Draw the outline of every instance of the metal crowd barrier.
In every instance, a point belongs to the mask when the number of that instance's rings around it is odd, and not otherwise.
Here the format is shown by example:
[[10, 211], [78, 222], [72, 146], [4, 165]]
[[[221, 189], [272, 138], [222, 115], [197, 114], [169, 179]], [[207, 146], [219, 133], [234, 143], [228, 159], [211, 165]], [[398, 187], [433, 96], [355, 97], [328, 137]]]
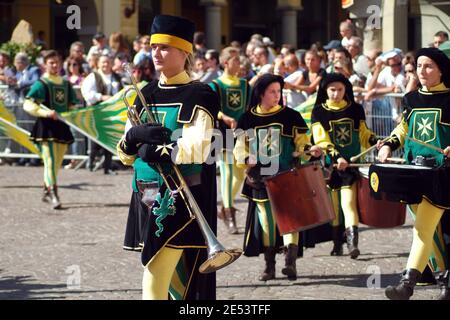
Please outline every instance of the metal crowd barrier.
[[[356, 97], [363, 106], [366, 113], [366, 120], [368, 127], [380, 137], [384, 137], [388, 136], [397, 124], [403, 111], [401, 107], [400, 101], [404, 94], [387, 94], [374, 100], [367, 102], [363, 101], [363, 95], [357, 93]], [[38, 158], [38, 156], [32, 154], [26, 149], [0, 133], [0, 158]], [[16, 116], [18, 125], [28, 131], [31, 131], [35, 119], [24, 111], [22, 105], [23, 101], [18, 99], [5, 100], [7, 109], [11, 111]], [[89, 147], [87, 138], [73, 129], [72, 132], [76, 141], [71, 146], [63, 159], [86, 160]], [[394, 153], [393, 157], [402, 157], [402, 149]], [[368, 155], [368, 160], [374, 160], [375, 154], [373, 153]], [[7, 86], [0, 86], [0, 90], [7, 88]]]

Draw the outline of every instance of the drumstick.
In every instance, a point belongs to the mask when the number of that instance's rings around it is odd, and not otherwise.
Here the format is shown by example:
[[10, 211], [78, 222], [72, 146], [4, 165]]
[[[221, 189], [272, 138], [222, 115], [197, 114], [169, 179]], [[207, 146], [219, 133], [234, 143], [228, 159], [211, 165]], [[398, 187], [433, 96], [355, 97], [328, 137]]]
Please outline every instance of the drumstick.
[[406, 161], [407, 160], [400, 158], [396, 158], [390, 157], [385, 160], [391, 162], [405, 163]]
[[406, 139], [414, 142], [421, 145], [434, 150], [439, 152], [443, 154], [444, 154], [444, 150], [442, 149], [427, 143], [421, 141], [411, 137], [406, 136]]
[[[355, 162], [357, 159], [370, 152], [377, 147], [377, 144], [376, 144], [372, 146], [359, 154], [352, 157], [350, 159], [351, 162]], [[382, 142], [386, 142], [390, 137], [387, 137], [380, 141]]]
[[[361, 163], [359, 164], [348, 164], [347, 168], [348, 167], [351, 167], [349, 168], [356, 167], [368, 167], [373, 164], [369, 163]], [[333, 168], [337, 168], [338, 164], [333, 164]]]

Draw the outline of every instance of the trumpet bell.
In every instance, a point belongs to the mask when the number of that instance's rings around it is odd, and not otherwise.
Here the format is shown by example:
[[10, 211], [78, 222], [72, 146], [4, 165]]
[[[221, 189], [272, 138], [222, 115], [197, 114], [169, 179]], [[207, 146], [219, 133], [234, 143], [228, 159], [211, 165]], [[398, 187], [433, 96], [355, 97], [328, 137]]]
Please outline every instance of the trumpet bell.
[[199, 268], [199, 272], [205, 274], [209, 273], [214, 272], [222, 268], [223, 268], [232, 263], [240, 257], [243, 252], [241, 249], [228, 249], [230, 250], [218, 251], [213, 253], [209, 257]]

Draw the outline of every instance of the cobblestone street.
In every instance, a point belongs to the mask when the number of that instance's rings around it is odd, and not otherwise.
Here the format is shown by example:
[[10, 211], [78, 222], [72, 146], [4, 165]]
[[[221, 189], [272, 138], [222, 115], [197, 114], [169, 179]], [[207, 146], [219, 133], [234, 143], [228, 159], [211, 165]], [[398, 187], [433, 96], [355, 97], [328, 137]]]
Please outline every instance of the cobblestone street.
[[[41, 202], [42, 168], [0, 166], [0, 299], [140, 299], [142, 270], [139, 254], [123, 251], [122, 246], [131, 189], [131, 171], [120, 171], [118, 176], [107, 176], [100, 172], [92, 173], [86, 170], [62, 170], [59, 177], [60, 195], [65, 210], [53, 211]], [[247, 300], [284, 299], [385, 299], [383, 290], [387, 285], [397, 283], [401, 271], [405, 265], [411, 242], [411, 221], [408, 217], [406, 225], [393, 229], [374, 229], [361, 226], [360, 247], [362, 253], [357, 260], [351, 260], [347, 255], [340, 257], [330, 257], [331, 243], [322, 244], [305, 251], [305, 256], [297, 261], [299, 276], [297, 281], [289, 281], [280, 274], [285, 259], [281, 254], [277, 258], [277, 279], [264, 284], [256, 279], [263, 267], [263, 257], [255, 258], [243, 257], [217, 274], [217, 298], [226, 300], [243, 299]], [[240, 198], [237, 204], [239, 211], [238, 218], [241, 234], [232, 236], [226, 233], [223, 224], [219, 222], [219, 239], [227, 247], [241, 247], [247, 202]], [[438, 294], [437, 287], [418, 287], [413, 299], [431, 299]], [[373, 274], [377, 270], [381, 272], [381, 278], [378, 284]], [[80, 274], [81, 284], [76, 281], [76, 275]]]

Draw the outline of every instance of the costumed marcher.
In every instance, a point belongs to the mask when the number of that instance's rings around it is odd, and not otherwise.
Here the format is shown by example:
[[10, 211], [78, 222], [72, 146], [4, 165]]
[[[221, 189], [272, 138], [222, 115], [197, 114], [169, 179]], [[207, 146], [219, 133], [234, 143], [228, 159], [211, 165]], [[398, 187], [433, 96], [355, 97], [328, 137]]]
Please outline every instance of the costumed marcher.
[[[30, 140], [34, 141], [38, 146], [44, 163], [44, 193], [41, 201], [48, 202], [50, 201], [54, 209], [61, 209], [61, 204], [58, 193], [57, 182], [57, 176], [63, 160], [64, 156], [69, 144], [73, 142], [74, 138], [70, 130], [69, 126], [58, 119], [58, 114], [62, 112], [69, 111], [70, 106], [78, 103], [76, 94], [68, 81], [59, 76], [59, 72], [61, 67], [61, 60], [59, 55], [56, 51], [52, 50], [46, 53], [44, 57], [44, 62], [46, 71], [44, 75], [36, 82], [32, 86], [26, 97], [24, 104], [24, 110], [31, 115], [37, 118], [31, 133]], [[41, 104], [48, 108], [43, 108]]]
[[223, 75], [211, 82], [210, 85], [219, 95], [221, 106], [221, 110], [218, 115], [219, 124], [224, 140], [222, 153], [222, 157], [219, 163], [221, 182], [222, 205], [221, 209], [218, 213], [218, 218], [223, 220], [230, 234], [237, 234], [238, 230], [236, 222], [236, 209], [234, 206], [234, 201], [237, 194], [240, 190], [245, 177], [244, 169], [237, 167], [233, 154], [233, 150], [234, 143], [232, 131], [236, 128], [238, 119], [245, 112], [249, 102], [250, 94], [250, 87], [246, 79], [238, 78], [238, 74], [240, 69], [239, 50], [232, 47], [228, 47], [222, 50], [220, 57], [220, 62], [224, 69]]
[[332, 223], [333, 240], [334, 246], [330, 255], [343, 255], [342, 245], [343, 241], [342, 228], [342, 215], [338, 214], [341, 207], [345, 224], [345, 233], [349, 254], [352, 259], [356, 259], [360, 253], [358, 246], [359, 237], [358, 228], [359, 222], [357, 204], [357, 182], [359, 175], [358, 171], [353, 168], [348, 167], [351, 157], [360, 153], [362, 148], [367, 148], [377, 143], [376, 135], [368, 129], [365, 120], [365, 113], [363, 107], [355, 102], [351, 83], [341, 74], [332, 73], [326, 75], [320, 84], [316, 102], [312, 112], [312, 133], [314, 143], [320, 146], [327, 154], [329, 163], [336, 164], [336, 170], [332, 171], [328, 184], [336, 214], [336, 218]]
[[144, 124], [131, 127], [128, 122], [125, 135], [116, 148], [123, 163], [134, 167], [133, 190], [125, 239], [125, 247], [138, 250], [142, 247], [141, 260], [144, 267], [143, 282], [143, 299], [165, 300], [169, 298], [169, 293], [172, 299], [215, 299], [215, 273], [200, 274], [198, 268], [207, 258], [206, 245], [197, 221], [191, 218], [185, 202], [179, 194], [174, 194], [168, 190], [155, 166], [160, 164], [169, 183], [175, 179], [170, 162], [176, 163], [211, 228], [215, 233], [217, 221], [215, 163], [211, 164], [205, 163], [210, 153], [213, 130], [219, 109], [219, 101], [217, 95], [208, 85], [192, 81], [190, 74], [190, 61], [192, 61], [194, 24], [190, 21], [180, 17], [161, 15], [155, 17], [151, 30], [152, 57], [157, 71], [161, 73], [160, 81], [153, 80], [143, 88], [142, 92], [147, 101], [149, 110], [160, 125], [146, 123], [148, 116], [140, 100], [137, 98], [136, 106]]
[[[437, 260], [446, 261], [441, 263], [442, 275], [439, 280], [440, 285], [443, 289], [439, 299], [449, 299], [448, 288], [448, 257], [439, 257], [445, 251], [439, 248], [441, 241], [436, 241], [433, 245], [433, 240], [439, 240], [438, 233], [442, 240], [442, 234], [438, 227], [445, 210], [450, 208], [450, 193], [448, 192], [450, 176], [450, 169], [448, 165], [450, 153], [450, 61], [443, 52], [435, 48], [421, 48], [416, 55], [417, 73], [421, 88], [405, 95], [402, 101], [404, 109], [403, 121], [392, 132], [389, 140], [383, 144], [379, 142], [379, 159], [383, 162], [390, 156], [391, 152], [404, 145], [405, 150], [405, 158], [408, 164], [416, 162], [421, 157], [429, 162], [432, 160], [438, 169], [438, 176], [425, 186], [419, 185], [413, 185], [405, 186], [409, 191], [417, 189], [422, 191], [417, 201], [404, 199], [410, 206], [415, 215], [412, 244], [406, 267], [402, 274], [399, 286], [388, 286], [385, 291], [387, 298], [395, 300], [408, 300], [413, 294], [414, 288], [426, 266], [430, 256], [434, 254]], [[417, 140], [444, 150], [440, 152], [416, 142]], [[422, 185], [427, 182], [417, 182]]]
[[247, 177], [241, 194], [249, 200], [244, 240], [244, 256], [257, 256], [264, 252], [265, 268], [258, 280], [265, 281], [275, 279], [275, 256], [284, 245], [286, 250], [285, 259], [285, 267], [281, 272], [290, 279], [297, 279], [296, 260], [301, 249], [299, 245], [299, 232], [294, 232], [280, 236], [265, 186], [262, 180], [263, 175], [273, 175], [289, 169], [298, 161], [297, 157], [310, 158], [304, 153], [308, 151], [312, 156], [317, 157], [321, 155], [321, 147], [309, 145], [309, 139], [306, 134], [308, 128], [300, 113], [282, 105], [282, 93], [284, 82], [282, 77], [270, 74], [264, 74], [258, 80], [253, 88], [250, 109], [242, 115], [238, 123], [236, 135], [237, 139], [234, 152], [238, 166], [247, 168]]

